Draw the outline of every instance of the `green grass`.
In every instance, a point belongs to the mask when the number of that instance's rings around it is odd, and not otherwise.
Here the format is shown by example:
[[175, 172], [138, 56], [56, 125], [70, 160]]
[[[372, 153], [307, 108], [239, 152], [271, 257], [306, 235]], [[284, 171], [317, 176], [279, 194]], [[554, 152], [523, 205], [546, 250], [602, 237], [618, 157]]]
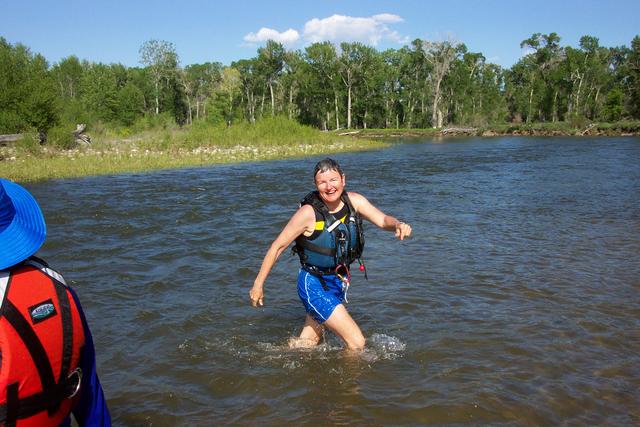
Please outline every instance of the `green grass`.
[[83, 176], [128, 173], [229, 163], [303, 157], [350, 151], [356, 151], [380, 148], [385, 145], [381, 142], [340, 137], [336, 135], [300, 125], [294, 121], [278, 117], [263, 120], [255, 124], [241, 124], [230, 127], [199, 124], [182, 129], [170, 128], [130, 135], [125, 138], [114, 137], [113, 133], [105, 131], [95, 138], [91, 146], [67, 150], [62, 150], [52, 146], [34, 147], [31, 140], [25, 138], [16, 148], [0, 153], [0, 176], [19, 182], [30, 182], [56, 178], [66, 178]]

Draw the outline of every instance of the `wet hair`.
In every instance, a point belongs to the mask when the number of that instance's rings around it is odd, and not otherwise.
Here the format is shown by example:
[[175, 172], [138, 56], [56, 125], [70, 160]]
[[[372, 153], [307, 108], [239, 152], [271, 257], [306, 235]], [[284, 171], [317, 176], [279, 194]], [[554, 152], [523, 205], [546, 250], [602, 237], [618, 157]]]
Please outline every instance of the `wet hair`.
[[336, 171], [342, 176], [345, 176], [339, 164], [334, 160], [330, 158], [325, 158], [317, 163], [314, 168], [313, 177], [315, 181], [316, 174], [326, 172], [331, 170]]

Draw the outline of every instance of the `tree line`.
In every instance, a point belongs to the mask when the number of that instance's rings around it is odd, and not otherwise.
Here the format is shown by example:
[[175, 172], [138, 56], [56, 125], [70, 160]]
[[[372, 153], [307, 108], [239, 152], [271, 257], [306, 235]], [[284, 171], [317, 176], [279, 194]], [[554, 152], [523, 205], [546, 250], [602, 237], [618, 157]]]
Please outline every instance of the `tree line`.
[[204, 122], [232, 125], [241, 121], [254, 122], [265, 116], [282, 115], [324, 130], [351, 128], [439, 128], [449, 125], [480, 126], [506, 122], [609, 121], [640, 118], [640, 35], [633, 38], [630, 46], [602, 47], [596, 37], [583, 36], [578, 47], [561, 46], [559, 35], [536, 33], [519, 44], [529, 52], [508, 70], [489, 62], [481, 52], [470, 52], [462, 42], [417, 40], [402, 48], [380, 51], [360, 43], [313, 43], [303, 50], [289, 51], [273, 40], [258, 49], [255, 57], [234, 62], [226, 67], [217, 61], [181, 66], [174, 44], [159, 40], [146, 41], [140, 48], [140, 67], [95, 63], [70, 56], [50, 66], [43, 56], [20, 44], [12, 45], [0, 36], [0, 133], [45, 132], [57, 125], [83, 123], [130, 127], [137, 124], [174, 122], [180, 125]]

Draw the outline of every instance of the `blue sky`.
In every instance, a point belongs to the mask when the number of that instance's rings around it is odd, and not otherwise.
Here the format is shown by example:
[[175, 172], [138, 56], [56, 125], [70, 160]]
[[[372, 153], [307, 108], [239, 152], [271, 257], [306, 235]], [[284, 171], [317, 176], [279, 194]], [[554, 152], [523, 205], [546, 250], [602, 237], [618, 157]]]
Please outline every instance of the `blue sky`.
[[0, 0], [0, 35], [10, 43], [22, 43], [54, 63], [71, 55], [94, 62], [121, 63], [127, 66], [139, 66], [139, 48], [146, 41], [152, 39], [165, 40], [174, 44], [182, 65], [218, 61], [228, 66], [232, 61], [254, 57], [266, 38], [275, 38], [291, 49], [302, 49], [312, 41], [360, 41], [380, 49], [399, 48], [416, 38], [432, 40], [449, 40], [465, 43], [470, 51], [483, 53], [488, 61], [510, 68], [524, 53], [518, 44], [535, 33], [559, 33], [562, 45], [577, 46], [582, 34], [598, 37], [602, 46], [629, 46], [633, 37], [640, 34], [640, 0], [539, 0], [531, 2], [492, 0], [453, 0], [443, 1], [419, 0], [373, 1], [355, 0], [274, 0], [270, 1], [142, 0], [81, 1], [77, 0]]

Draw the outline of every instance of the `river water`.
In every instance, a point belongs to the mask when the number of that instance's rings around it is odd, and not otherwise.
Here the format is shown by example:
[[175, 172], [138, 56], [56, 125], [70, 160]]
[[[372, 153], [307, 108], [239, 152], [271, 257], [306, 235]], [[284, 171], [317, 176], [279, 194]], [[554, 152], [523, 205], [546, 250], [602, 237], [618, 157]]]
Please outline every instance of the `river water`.
[[362, 193], [384, 211], [412, 224], [415, 235], [404, 243], [370, 225], [366, 227], [368, 282], [355, 270], [347, 307], [368, 338], [368, 348], [358, 357], [343, 352], [339, 340], [328, 334], [324, 344], [313, 350], [289, 350], [285, 342], [299, 331], [304, 313], [295, 290], [298, 260], [286, 252], [266, 282], [265, 308], [256, 309], [249, 306], [248, 292], [267, 247], [297, 207], [298, 200], [312, 188], [312, 168], [319, 158], [234, 165], [140, 174], [49, 181], [29, 187], [41, 204], [48, 221], [49, 238], [40, 254], [62, 272], [79, 294], [94, 334], [100, 375], [116, 426], [294, 425], [640, 425], [640, 138], [519, 138], [423, 140], [365, 153], [336, 155], [346, 171], [348, 189]]

